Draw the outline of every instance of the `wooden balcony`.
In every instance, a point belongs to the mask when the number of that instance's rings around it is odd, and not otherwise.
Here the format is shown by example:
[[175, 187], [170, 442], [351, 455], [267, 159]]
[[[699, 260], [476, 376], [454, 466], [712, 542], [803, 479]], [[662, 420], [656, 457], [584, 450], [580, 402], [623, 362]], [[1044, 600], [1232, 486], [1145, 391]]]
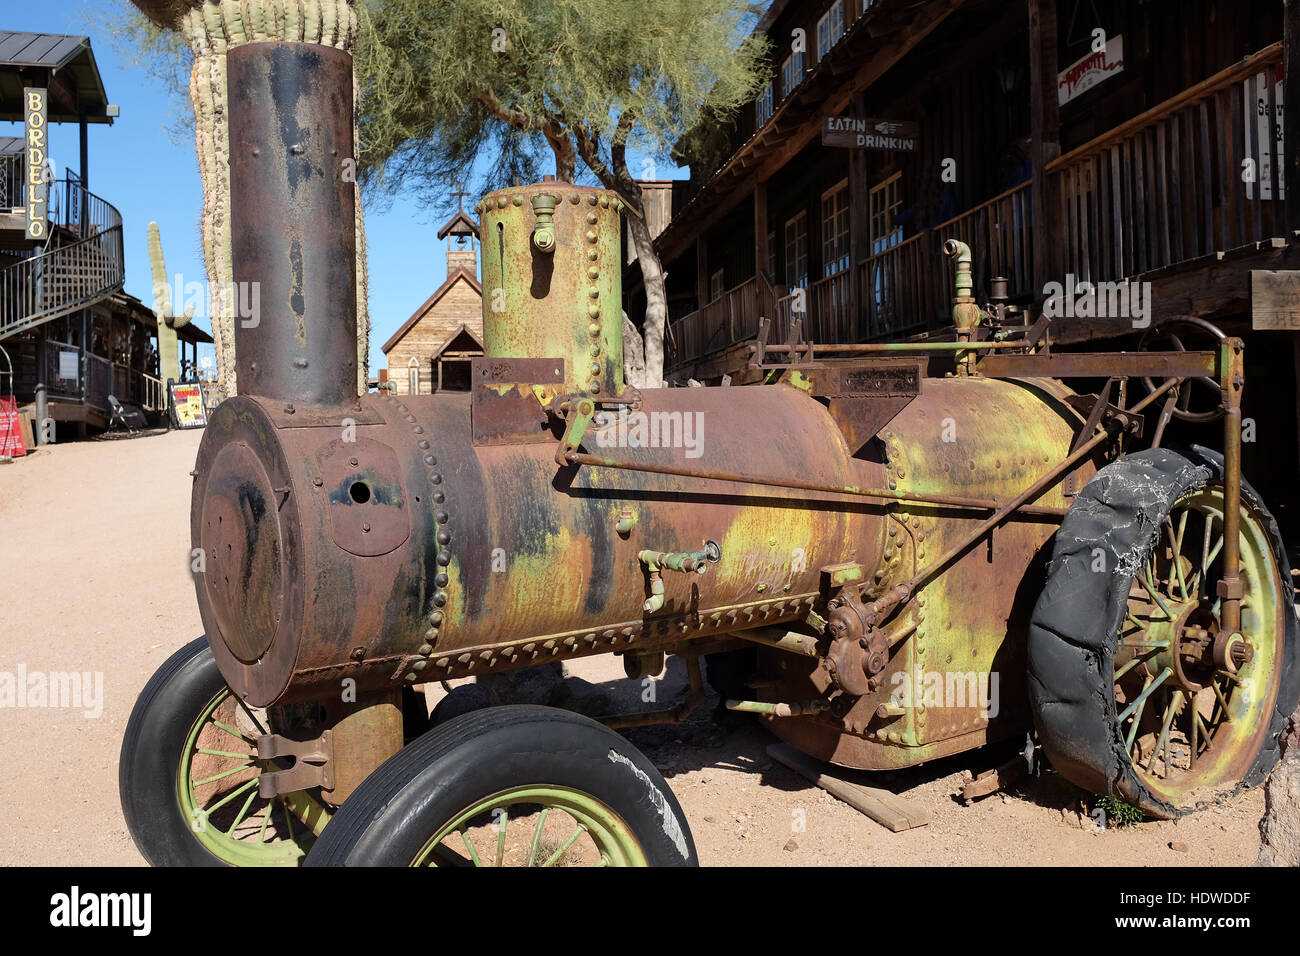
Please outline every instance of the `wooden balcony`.
[[670, 338], [676, 349], [674, 357], [680, 361], [685, 357], [697, 358], [753, 338], [757, 333], [759, 317], [775, 315], [775, 295], [764, 277], [755, 276], [724, 292], [704, 306], [671, 324]]
[[1006, 275], [1012, 296], [1032, 297], [1032, 248], [1029, 211], [1029, 184], [1024, 184], [856, 264], [861, 305], [854, 306], [851, 270], [844, 270], [801, 289], [777, 298], [763, 278], [754, 277], [672, 324], [672, 340], [677, 347], [669, 365], [680, 366], [754, 338], [760, 315], [772, 321], [772, 341], [786, 340], [794, 317], [803, 319], [803, 335], [821, 343], [870, 341], [906, 336], [947, 325], [953, 284], [952, 265], [941, 250], [945, 240], [955, 237], [971, 245], [976, 257], [974, 268], [981, 286], [993, 275]]
[[[802, 316], [804, 335], [822, 344], [900, 338], [949, 325], [954, 266], [942, 251], [944, 240], [959, 239], [972, 247], [976, 298], [986, 301], [992, 276], [1006, 277], [1009, 297], [1026, 304], [1042, 302], [1047, 282], [1153, 281], [1160, 310], [1164, 313], [1242, 311], [1248, 302], [1250, 268], [1300, 268], [1300, 263], [1283, 258], [1294, 224], [1288, 222], [1280, 162], [1281, 122], [1277, 104], [1283, 53], [1276, 43], [1054, 160], [1045, 169], [1050, 208], [1048, 262], [1034, 262], [1031, 183], [1026, 182], [857, 263], [856, 284], [846, 270], [768, 304], [737, 294], [748, 282], [673, 326], [679, 350], [671, 364], [683, 366], [752, 337], [758, 314], [772, 320], [774, 340], [787, 338], [792, 317]], [[1060, 340], [1071, 341], [1132, 331], [1126, 324], [1073, 319], [1062, 324]], [[1226, 259], [1241, 263], [1232, 273], [1208, 270]]]
[[1069, 272], [1078, 280], [1115, 282], [1289, 233], [1278, 157], [1281, 131], [1277, 100], [1277, 82], [1281, 74], [1282, 48], [1279, 42], [1055, 160], [1047, 167], [1059, 216], [1059, 261], [1051, 264], [1061, 280]]

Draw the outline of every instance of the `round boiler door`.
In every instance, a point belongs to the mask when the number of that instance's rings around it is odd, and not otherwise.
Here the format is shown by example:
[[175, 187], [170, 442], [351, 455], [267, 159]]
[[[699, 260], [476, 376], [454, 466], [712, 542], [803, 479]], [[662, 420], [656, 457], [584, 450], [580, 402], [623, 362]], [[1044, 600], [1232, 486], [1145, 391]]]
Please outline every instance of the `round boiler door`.
[[232, 443], [221, 450], [213, 463], [203, 504], [200, 546], [204, 553], [204, 579], [212, 613], [219, 627], [221, 639], [240, 662], [255, 663], [272, 644], [284, 612], [283, 544], [276, 495], [261, 461], [246, 444]]

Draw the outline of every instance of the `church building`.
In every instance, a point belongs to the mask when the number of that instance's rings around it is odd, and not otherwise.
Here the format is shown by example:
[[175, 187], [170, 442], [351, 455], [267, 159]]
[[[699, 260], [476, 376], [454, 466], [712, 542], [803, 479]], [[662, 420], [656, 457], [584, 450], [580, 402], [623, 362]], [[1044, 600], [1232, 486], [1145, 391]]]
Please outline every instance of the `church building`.
[[387, 358], [387, 380], [395, 394], [430, 394], [441, 391], [468, 391], [470, 387], [470, 359], [483, 355], [482, 293], [477, 271], [478, 223], [461, 209], [437, 233], [439, 240], [447, 240], [447, 278], [381, 348]]

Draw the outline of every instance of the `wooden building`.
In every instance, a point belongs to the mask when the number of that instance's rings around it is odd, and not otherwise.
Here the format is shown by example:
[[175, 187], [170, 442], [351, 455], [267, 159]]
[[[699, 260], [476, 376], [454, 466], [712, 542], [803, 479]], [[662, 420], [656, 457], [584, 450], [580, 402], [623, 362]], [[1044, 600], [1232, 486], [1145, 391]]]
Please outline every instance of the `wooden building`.
[[[1288, 498], [1300, 463], [1296, 399], [1300, 314], [1287, 304], [1300, 299], [1300, 149], [1295, 131], [1300, 115], [1282, 108], [1300, 94], [1300, 4], [1275, 0], [774, 0], [756, 28], [772, 42], [771, 81], [734, 122], [721, 149], [689, 138], [678, 148], [693, 173], [669, 225], [656, 241], [669, 278], [668, 378], [747, 381], [746, 348], [763, 316], [773, 322], [772, 338], [784, 341], [794, 316], [814, 342], [881, 341], [935, 333], [951, 324], [952, 271], [941, 247], [951, 237], [973, 246], [976, 299], [989, 301], [993, 276], [1005, 277], [1011, 301], [1037, 311], [1058, 286], [1107, 283], [1150, 292], [1146, 316], [1062, 314], [1051, 325], [1054, 345], [1104, 340], [1117, 349], [1137, 346], [1146, 322], [1195, 315], [1247, 340], [1247, 416], [1257, 418], [1258, 439], [1246, 449], [1248, 472], [1281, 473], [1278, 490]], [[637, 314], [636, 276], [629, 274], [629, 314]]]
[[[163, 414], [169, 406], [159, 371], [156, 314], [136, 298], [120, 291], [98, 300], [84, 310], [64, 315], [0, 341], [15, 369], [14, 390], [20, 406], [34, 406], [37, 384], [45, 385], [48, 416], [58, 423], [105, 428], [110, 413], [108, 396], [113, 395], [120, 403], [134, 405], [151, 414]], [[183, 381], [195, 381], [198, 344], [211, 344], [211, 336], [192, 323], [177, 330]]]
[[468, 391], [470, 387], [470, 360], [483, 354], [482, 291], [477, 275], [477, 254], [478, 224], [460, 209], [438, 232], [438, 240], [447, 240], [446, 256], [447, 278], [382, 347], [387, 359], [386, 379], [395, 394], [430, 394], [440, 391]]
[[[83, 431], [86, 426], [104, 427], [109, 417], [108, 395], [154, 412], [167, 409], [163, 385], [158, 376], [156, 320], [152, 310], [124, 292], [123, 220], [117, 208], [89, 190], [88, 123], [111, 123], [118, 111], [108, 103], [88, 37], [0, 32], [0, 120], [20, 122], [19, 135], [0, 138], [0, 345], [14, 367], [14, 390], [20, 406], [34, 403], [38, 384], [45, 386], [49, 417]], [[76, 123], [80, 130], [80, 168], [55, 169], [49, 158], [48, 123]], [[179, 332], [180, 349], [189, 348], [191, 370], [198, 344], [212, 339], [192, 324]]]

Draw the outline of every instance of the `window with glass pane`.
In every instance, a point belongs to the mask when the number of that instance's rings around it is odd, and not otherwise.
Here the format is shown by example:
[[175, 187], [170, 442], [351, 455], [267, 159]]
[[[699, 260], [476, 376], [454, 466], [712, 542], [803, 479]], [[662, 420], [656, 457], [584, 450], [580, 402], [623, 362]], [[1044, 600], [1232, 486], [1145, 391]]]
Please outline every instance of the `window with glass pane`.
[[755, 100], [756, 116], [756, 128], [761, 128], [771, 117], [773, 113], [773, 86], [770, 81]]
[[711, 274], [709, 282], [709, 293], [710, 301], [716, 300], [725, 292], [724, 277], [724, 269], [719, 269]]
[[822, 196], [822, 256], [824, 277], [831, 276], [847, 269], [850, 263], [849, 232], [849, 194], [847, 180]]
[[785, 284], [791, 289], [807, 286], [808, 281], [807, 220], [806, 211], [787, 221], [785, 225]]
[[408, 384], [409, 394], [414, 395], [419, 394], [420, 390], [419, 382], [420, 378], [420, 371], [418, 365], [412, 364], [408, 370]]
[[819, 20], [817, 26], [818, 59], [819, 62], [844, 33], [844, 10], [842, 0], [837, 0]]
[[782, 64], [782, 97], [788, 96], [798, 85], [802, 79], [803, 69], [803, 51], [790, 54]]
[[[901, 173], [897, 173], [870, 189], [868, 205], [872, 256], [876, 256], [901, 243], [903, 239], [903, 227], [895, 223], [901, 206]], [[896, 327], [899, 321], [895, 289], [897, 264], [886, 257], [872, 260], [868, 294], [872, 297], [871, 309], [873, 328], [879, 332]]]
[[895, 225], [901, 206], [901, 173], [897, 173], [871, 189], [869, 196], [869, 207], [871, 238], [871, 253], [877, 254], [900, 243], [904, 237], [901, 225]]

